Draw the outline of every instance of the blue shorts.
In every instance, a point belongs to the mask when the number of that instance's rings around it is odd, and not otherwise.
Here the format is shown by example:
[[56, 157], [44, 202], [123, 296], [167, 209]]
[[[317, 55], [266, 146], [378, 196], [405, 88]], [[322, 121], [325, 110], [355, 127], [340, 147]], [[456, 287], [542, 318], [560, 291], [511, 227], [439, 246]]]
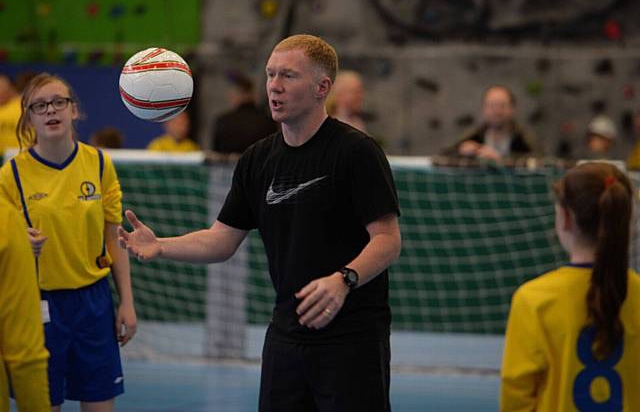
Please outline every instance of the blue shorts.
[[48, 371], [51, 403], [54, 406], [62, 404], [65, 399], [88, 402], [97, 402], [111, 399], [124, 392], [122, 367], [115, 329], [115, 320], [114, 307], [108, 281], [106, 277], [93, 284], [83, 288], [72, 290], [42, 291], [40, 296], [48, 301], [50, 318], [50, 322], [45, 323], [45, 332], [46, 346], [50, 354]]

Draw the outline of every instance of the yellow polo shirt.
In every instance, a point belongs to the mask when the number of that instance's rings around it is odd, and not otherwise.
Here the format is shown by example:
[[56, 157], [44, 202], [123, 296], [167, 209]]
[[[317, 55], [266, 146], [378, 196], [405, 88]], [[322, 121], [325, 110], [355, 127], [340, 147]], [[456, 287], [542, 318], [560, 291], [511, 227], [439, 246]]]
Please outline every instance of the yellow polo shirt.
[[148, 150], [155, 151], [180, 152], [196, 151], [200, 150], [198, 145], [190, 139], [186, 138], [178, 141], [169, 135], [163, 135], [152, 140], [147, 147]]
[[111, 260], [104, 246], [104, 236], [105, 222], [119, 224], [122, 220], [121, 191], [115, 169], [109, 156], [103, 152], [102, 180], [100, 177], [100, 158], [96, 148], [77, 142], [73, 153], [61, 164], [54, 164], [42, 158], [32, 149], [20, 153], [0, 168], [0, 196], [5, 198], [23, 213], [26, 220], [49, 239], [44, 243], [38, 262], [39, 286], [43, 290], [75, 289], [92, 284], [108, 274]]
[[[564, 266], [528, 282], [521, 286], [513, 296], [506, 334], [502, 371], [501, 411], [553, 411], [608, 410], [640, 411], [640, 309], [640, 278], [633, 270], [628, 272], [628, 294], [621, 308], [620, 317], [624, 327], [624, 342], [608, 360], [596, 360], [591, 349], [593, 337], [585, 327], [587, 320], [586, 296], [590, 282], [591, 268]], [[609, 407], [597, 410], [598, 405]]]

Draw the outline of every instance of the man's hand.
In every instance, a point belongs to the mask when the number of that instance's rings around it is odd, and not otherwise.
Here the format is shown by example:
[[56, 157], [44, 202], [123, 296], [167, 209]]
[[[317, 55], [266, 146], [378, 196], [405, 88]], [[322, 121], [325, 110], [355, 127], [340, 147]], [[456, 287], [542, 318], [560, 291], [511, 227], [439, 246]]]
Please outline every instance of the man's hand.
[[487, 145], [481, 145], [476, 154], [477, 158], [487, 159], [496, 161], [500, 161], [502, 158], [501, 154], [498, 152], [493, 148]]
[[342, 273], [338, 272], [328, 276], [314, 280], [294, 295], [303, 301], [297, 307], [296, 312], [300, 316], [299, 323], [304, 326], [315, 329], [320, 329], [328, 325], [334, 318], [342, 307], [346, 297], [349, 292], [349, 288], [344, 282]]
[[466, 140], [461, 143], [458, 147], [458, 154], [469, 157], [474, 157], [477, 155], [478, 151], [482, 145], [474, 140]]
[[156, 236], [152, 230], [141, 222], [131, 210], [126, 210], [125, 215], [134, 230], [132, 232], [128, 232], [121, 227], [118, 230], [118, 241], [120, 246], [128, 252], [130, 256], [137, 258], [140, 261], [148, 261], [159, 257], [161, 253], [161, 246]]

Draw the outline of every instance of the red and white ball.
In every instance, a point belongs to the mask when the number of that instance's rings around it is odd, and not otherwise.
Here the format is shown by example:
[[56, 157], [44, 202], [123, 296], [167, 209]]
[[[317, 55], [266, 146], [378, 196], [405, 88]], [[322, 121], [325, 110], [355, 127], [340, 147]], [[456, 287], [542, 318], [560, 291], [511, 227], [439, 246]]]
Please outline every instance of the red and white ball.
[[184, 110], [189, 104], [193, 91], [193, 81], [191, 71], [185, 60], [177, 53], [161, 48], [154, 47], [136, 53], [126, 62], [122, 70], [119, 81], [119, 89], [122, 100], [130, 112], [141, 119], [157, 122], [163, 122], [175, 116]]

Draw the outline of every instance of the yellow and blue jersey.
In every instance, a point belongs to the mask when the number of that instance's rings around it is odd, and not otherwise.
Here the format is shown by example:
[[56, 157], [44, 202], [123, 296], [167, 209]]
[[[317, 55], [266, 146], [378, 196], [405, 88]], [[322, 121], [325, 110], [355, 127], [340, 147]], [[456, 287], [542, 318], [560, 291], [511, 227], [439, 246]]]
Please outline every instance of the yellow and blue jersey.
[[104, 236], [105, 222], [118, 224], [122, 221], [121, 191], [115, 169], [109, 156], [88, 145], [76, 143], [73, 153], [61, 164], [52, 163], [39, 156], [33, 148], [14, 157], [0, 169], [0, 196], [5, 197], [21, 211], [28, 225], [41, 231], [48, 239], [44, 244], [37, 263], [40, 289], [45, 290], [75, 289], [92, 284], [108, 274], [111, 260], [106, 250]]
[[513, 296], [506, 333], [505, 347], [502, 368], [501, 411], [570, 411], [613, 410], [640, 411], [640, 393], [637, 389], [640, 381], [640, 278], [633, 270], [628, 272], [628, 295], [621, 308], [620, 317], [624, 327], [624, 340], [607, 359], [598, 359], [593, 355], [594, 330], [586, 326], [588, 322], [586, 296], [590, 283], [591, 269], [587, 267], [565, 266], [541, 276], [521, 286]]
[[158, 137], [152, 140], [147, 147], [148, 150], [155, 151], [178, 152], [183, 152], [196, 151], [200, 150], [198, 144], [191, 140], [187, 138], [178, 141], [170, 135], [166, 134]]
[[0, 198], [0, 412], [9, 412], [9, 399], [8, 390], [10, 381], [20, 410], [37, 411], [50, 411], [47, 375], [47, 359], [50, 355], [45, 348], [44, 331], [42, 324], [40, 308], [40, 298], [36, 280], [36, 272], [32, 249], [26, 234], [26, 227], [17, 210], [5, 200]]

